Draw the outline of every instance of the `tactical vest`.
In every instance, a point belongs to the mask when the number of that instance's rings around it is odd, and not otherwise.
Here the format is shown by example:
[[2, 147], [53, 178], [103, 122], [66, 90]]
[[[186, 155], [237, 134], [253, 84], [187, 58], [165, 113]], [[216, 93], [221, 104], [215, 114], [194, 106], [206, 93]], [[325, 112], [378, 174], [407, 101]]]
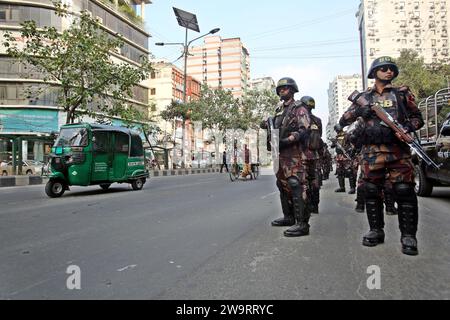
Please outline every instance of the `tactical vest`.
[[[364, 144], [373, 144], [377, 145], [398, 143], [399, 141], [392, 130], [373, 113], [370, 119], [366, 121], [364, 132], [362, 136]], [[366, 97], [371, 105], [379, 105], [396, 120], [403, 123], [404, 115], [400, 112], [401, 108], [398, 103], [402, 103], [399, 97], [398, 90], [394, 88], [390, 90], [384, 91], [382, 95], [375, 94], [371, 92], [366, 92]], [[398, 117], [401, 113], [402, 117]]]

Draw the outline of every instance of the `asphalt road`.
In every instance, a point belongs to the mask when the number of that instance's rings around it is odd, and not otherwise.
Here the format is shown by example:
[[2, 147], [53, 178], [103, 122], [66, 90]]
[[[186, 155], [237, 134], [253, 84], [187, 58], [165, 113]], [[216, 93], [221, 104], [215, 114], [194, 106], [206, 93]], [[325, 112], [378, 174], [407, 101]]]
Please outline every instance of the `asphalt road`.
[[[354, 212], [354, 196], [332, 192], [338, 186], [335, 178], [325, 181], [321, 195], [320, 214], [312, 216], [310, 237], [285, 238], [282, 233], [285, 228], [270, 227], [270, 221], [282, 215], [274, 177], [266, 175], [255, 181], [230, 182], [226, 174], [204, 174], [198, 175], [151, 178], [142, 191], [133, 191], [126, 185], [114, 185], [106, 192], [97, 187], [74, 187], [60, 199], [50, 199], [45, 194], [43, 185], [0, 189], [0, 299], [262, 299], [450, 299], [450, 189], [437, 188], [432, 198], [420, 198], [419, 256], [412, 257], [401, 254], [397, 216], [386, 216], [386, 243], [370, 249], [361, 245], [361, 237], [368, 229], [365, 215]], [[70, 266], [80, 267], [80, 289], [69, 290], [67, 286], [74, 278]], [[378, 266], [380, 289], [369, 289], [367, 283], [373, 275], [371, 266]]]

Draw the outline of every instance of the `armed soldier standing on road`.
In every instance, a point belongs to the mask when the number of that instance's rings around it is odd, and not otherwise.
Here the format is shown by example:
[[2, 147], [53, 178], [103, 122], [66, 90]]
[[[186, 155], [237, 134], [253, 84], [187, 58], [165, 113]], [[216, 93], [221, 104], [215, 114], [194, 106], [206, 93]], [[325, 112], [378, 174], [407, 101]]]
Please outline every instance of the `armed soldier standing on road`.
[[401, 237], [402, 253], [409, 255], [418, 255], [416, 234], [418, 223], [418, 207], [417, 198], [414, 188], [414, 175], [410, 149], [408, 145], [399, 139], [399, 135], [381, 121], [371, 108], [371, 106], [380, 106], [403, 126], [405, 132], [412, 132], [421, 128], [424, 123], [420, 112], [415, 102], [414, 96], [407, 87], [395, 88], [391, 82], [399, 75], [399, 69], [391, 57], [380, 57], [373, 62], [368, 74], [369, 79], [375, 79], [375, 86], [352, 98], [353, 103], [343, 115], [335, 127], [335, 131], [341, 131], [343, 127], [349, 125], [356, 120], [358, 116], [362, 116], [365, 121], [365, 128], [363, 134], [362, 163], [366, 208], [370, 231], [363, 236], [363, 246], [375, 246], [384, 242], [384, 216], [382, 210], [382, 188], [387, 175], [393, 186], [395, 200], [398, 205], [398, 215]]
[[[308, 187], [305, 164], [303, 160], [304, 154], [309, 152], [305, 146], [308, 136], [308, 129], [310, 126], [310, 119], [308, 110], [299, 103], [294, 102], [294, 94], [299, 91], [296, 82], [291, 78], [286, 78], [279, 79], [276, 89], [277, 94], [283, 103], [277, 109], [273, 121], [275, 129], [279, 129], [279, 168], [276, 174], [277, 180], [276, 184], [280, 192], [280, 197], [283, 214], [282, 218], [272, 221], [272, 226], [292, 226], [283, 233], [287, 237], [295, 237], [304, 236], [309, 234], [309, 224], [310, 212], [308, 204], [307, 192]], [[260, 127], [267, 129], [263, 122]], [[272, 152], [277, 151], [272, 148]]]
[[331, 154], [328, 149], [328, 146], [325, 142], [323, 145], [323, 157], [322, 164], [323, 180], [327, 180], [329, 179], [329, 175], [332, 170], [332, 158]]
[[320, 171], [319, 152], [323, 145], [323, 141], [321, 140], [322, 132], [322, 123], [320, 118], [312, 114], [312, 111], [315, 107], [315, 100], [309, 96], [303, 96], [300, 100], [301, 105], [305, 107], [309, 111], [309, 115], [311, 122], [308, 135], [310, 135], [309, 140], [311, 143], [314, 139], [314, 143], [308, 144], [309, 152], [304, 152], [304, 159], [306, 162], [308, 185], [308, 189], [310, 193], [310, 205], [311, 213], [319, 214], [320, 190], [321, 182]]
[[335, 192], [345, 192], [345, 179], [347, 176], [350, 180], [350, 188], [349, 194], [354, 194], [356, 186], [356, 178], [353, 184], [351, 172], [352, 174], [352, 160], [349, 154], [351, 150], [351, 146], [349, 138], [349, 135], [342, 131], [337, 134], [336, 139], [332, 140], [331, 148], [336, 148], [336, 158], [335, 156], [336, 164], [336, 174], [338, 179], [339, 187]]

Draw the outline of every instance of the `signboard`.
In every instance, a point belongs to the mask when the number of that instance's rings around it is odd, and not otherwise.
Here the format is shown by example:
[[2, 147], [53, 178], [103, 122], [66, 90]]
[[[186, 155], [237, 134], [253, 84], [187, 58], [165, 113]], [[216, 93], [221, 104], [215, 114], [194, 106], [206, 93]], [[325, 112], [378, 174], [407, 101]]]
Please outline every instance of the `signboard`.
[[53, 131], [58, 131], [58, 110], [26, 109], [27, 108], [14, 109], [0, 109], [0, 122], [2, 125], [2, 132], [27, 132], [50, 133]]

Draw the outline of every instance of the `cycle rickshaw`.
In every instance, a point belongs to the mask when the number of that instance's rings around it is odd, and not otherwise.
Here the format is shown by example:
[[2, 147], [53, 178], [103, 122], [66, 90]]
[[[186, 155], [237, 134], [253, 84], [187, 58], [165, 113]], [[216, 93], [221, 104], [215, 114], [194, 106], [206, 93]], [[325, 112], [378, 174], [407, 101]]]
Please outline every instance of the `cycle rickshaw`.
[[233, 163], [232, 165], [231, 163], [230, 173], [229, 171], [230, 180], [234, 182], [240, 179], [243, 180], [256, 180], [259, 176], [259, 171], [260, 171], [259, 167], [259, 163], [254, 163], [250, 164], [251, 168], [244, 177], [243, 175], [243, 171], [244, 169], [243, 164]]

